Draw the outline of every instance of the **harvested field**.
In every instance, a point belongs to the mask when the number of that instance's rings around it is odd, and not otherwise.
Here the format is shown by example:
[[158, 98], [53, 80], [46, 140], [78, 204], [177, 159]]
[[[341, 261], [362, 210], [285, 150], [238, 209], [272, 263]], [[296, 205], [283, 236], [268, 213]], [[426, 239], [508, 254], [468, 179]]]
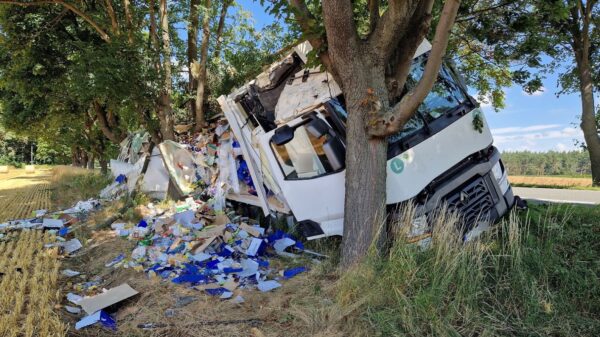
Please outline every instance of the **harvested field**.
[[[8, 178], [4, 175], [0, 175], [0, 222], [8, 220], [28, 217], [32, 211], [40, 209], [51, 209], [51, 201], [50, 180], [52, 172], [48, 170], [39, 170], [33, 174], [25, 174], [23, 169], [20, 173], [14, 172], [15, 176]], [[9, 175], [14, 173], [8, 173]]]
[[0, 285], [0, 336], [64, 336], [67, 328], [54, 308], [60, 301], [60, 293], [58, 287], [58, 278], [60, 263], [53, 251], [43, 250], [43, 244], [54, 241], [50, 234], [39, 231], [23, 231], [10, 233], [0, 244], [0, 272], [2, 273]]
[[509, 176], [510, 183], [516, 186], [522, 186], [555, 187], [591, 187], [592, 183], [591, 178], [583, 178], [563, 177], [541, 176]]

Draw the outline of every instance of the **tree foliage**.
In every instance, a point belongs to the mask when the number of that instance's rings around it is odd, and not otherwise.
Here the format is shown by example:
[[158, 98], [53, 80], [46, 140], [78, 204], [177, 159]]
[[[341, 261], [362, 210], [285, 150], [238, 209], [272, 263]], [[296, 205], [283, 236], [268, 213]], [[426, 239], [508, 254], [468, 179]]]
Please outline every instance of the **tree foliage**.
[[[169, 35], [169, 52], [162, 51], [164, 35], [158, 22], [158, 1], [45, 1], [39, 2], [17, 1], [0, 1], [0, 124], [16, 135], [56, 145], [57, 149], [68, 145], [73, 151], [86, 151], [92, 156], [107, 158], [127, 132], [146, 128], [158, 142], [161, 138], [161, 118], [165, 113], [172, 114], [173, 123], [188, 122], [192, 117], [184, 106], [189, 97], [187, 90], [189, 80], [182, 75], [189, 67], [186, 57], [187, 43], [179, 32], [186, 26], [189, 15], [189, 5], [185, 2], [167, 2]], [[215, 98], [242, 83], [273, 59], [273, 53], [290, 41], [288, 32], [275, 23], [261, 31], [256, 30], [250, 15], [234, 2], [230, 2], [233, 9], [227, 16], [220, 41], [222, 53], [209, 59], [209, 115], [217, 110]], [[200, 15], [212, 15], [216, 13], [200, 6]], [[210, 40], [210, 51], [214, 51], [217, 41]], [[168, 97], [161, 96], [168, 81]], [[166, 82], [168, 62], [171, 76]], [[212, 24], [217, 24], [213, 15]]]

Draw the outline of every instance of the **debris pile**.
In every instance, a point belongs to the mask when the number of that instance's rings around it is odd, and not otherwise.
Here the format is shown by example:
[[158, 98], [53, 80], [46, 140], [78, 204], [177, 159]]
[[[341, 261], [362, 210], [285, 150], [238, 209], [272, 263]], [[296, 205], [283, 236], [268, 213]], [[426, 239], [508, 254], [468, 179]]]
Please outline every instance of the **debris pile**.
[[173, 210], [165, 211], [152, 204], [146, 207], [147, 217], [136, 225], [115, 222], [112, 227], [116, 234], [138, 242], [137, 247], [127, 256], [123, 254], [106, 263], [107, 267], [117, 268], [122, 267], [145, 271], [152, 278], [159, 278], [179, 284], [187, 285], [211, 295], [226, 299], [232, 298], [238, 289], [258, 289], [262, 291], [269, 291], [281, 286], [277, 281], [292, 277], [306, 270], [305, 267], [277, 270], [270, 264], [269, 257], [276, 255], [294, 257], [304, 249], [302, 243], [280, 230], [267, 235], [264, 228], [257, 225], [250, 225], [242, 221], [233, 224], [225, 214], [213, 216], [203, 213], [206, 208], [203, 202], [188, 198], [185, 203], [174, 205]]
[[[253, 183], [237, 143], [225, 120], [213, 124], [212, 132], [190, 136], [180, 143], [166, 141], [155, 147], [150, 143], [147, 133], [132, 134], [123, 142], [119, 159], [111, 161], [111, 170], [116, 180], [99, 193], [101, 198], [112, 200], [125, 196], [131, 198], [132, 191], [141, 191], [154, 199], [163, 200], [174, 191], [177, 202], [150, 203], [135, 209], [143, 219], [138, 224], [118, 220], [111, 224], [112, 231], [120, 238], [136, 242], [135, 248], [129, 252], [123, 252], [103, 264], [107, 268], [130, 268], [144, 273], [150, 278], [182, 285], [237, 304], [244, 303], [243, 292], [255, 290], [268, 292], [281, 287], [281, 282], [308, 270], [296, 261], [289, 269], [284, 260], [275, 262], [271, 258], [275, 256], [294, 258], [303, 252], [316, 254], [306, 250], [301, 242], [281, 230], [268, 231], [255, 222], [232, 211], [226, 201], [227, 192], [255, 194]], [[99, 323], [114, 330], [117, 323], [111, 315], [116, 304], [136, 295], [137, 291], [126, 284], [107, 290], [102, 288], [104, 282], [100, 277], [86, 276], [75, 270], [65, 269], [61, 274], [66, 278], [77, 279], [80, 283], [68, 281], [68, 285], [75, 293], [68, 293], [66, 298], [71, 304], [63, 307], [68, 312], [77, 316], [88, 314], [76, 323], [76, 330]], [[82, 221], [88, 213], [99, 207], [100, 203], [94, 199], [79, 202], [70, 209], [50, 214], [44, 210], [37, 211], [28, 219], [10, 221], [0, 225], [0, 241], [4, 231], [24, 229], [44, 229], [56, 234], [56, 243], [46, 244], [47, 249], [56, 247], [69, 256], [84, 247], [73, 235], [72, 225]], [[196, 298], [191, 297], [178, 300], [183, 306]]]

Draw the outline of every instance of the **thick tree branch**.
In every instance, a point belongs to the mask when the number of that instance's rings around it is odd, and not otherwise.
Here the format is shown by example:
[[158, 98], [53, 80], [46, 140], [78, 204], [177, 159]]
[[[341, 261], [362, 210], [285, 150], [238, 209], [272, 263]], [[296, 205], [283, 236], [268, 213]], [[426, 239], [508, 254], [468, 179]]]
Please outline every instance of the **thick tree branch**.
[[133, 32], [133, 23], [131, 9], [130, 4], [130, 0], [123, 0], [124, 11], [125, 13], [126, 25], [128, 40], [129, 44], [133, 42], [132, 30]]
[[401, 94], [405, 84], [415, 52], [418, 47], [423, 41], [430, 28], [432, 16], [423, 6], [420, 11], [415, 13], [411, 18], [409, 26], [414, 27], [412, 31], [407, 34], [400, 42], [397, 48], [392, 55], [388, 63], [386, 70], [386, 84], [388, 88], [390, 102], [395, 102]]
[[422, 76], [415, 88], [405, 95], [386, 115], [371, 122], [368, 131], [372, 137], [385, 137], [401, 130], [405, 124], [414, 114], [419, 106], [427, 95], [431, 90], [437, 78], [447, 46], [453, 24], [455, 20], [460, 3], [460, 0], [446, 0], [442, 12], [439, 22], [437, 26], [430, 54]]
[[120, 34], [120, 31], [119, 26], [114, 8], [112, 5], [112, 1], [110, 0], [105, 0], [105, 5], [107, 13], [111, 21], [112, 32], [116, 35]]
[[155, 0], [150, 0], [149, 3], [149, 27], [150, 43], [156, 52], [158, 52], [159, 46], [157, 32], [157, 28], [155, 4]]
[[214, 50], [214, 57], [219, 58], [222, 42], [222, 35], [223, 31], [228, 8], [231, 4], [231, 0], [224, 0], [222, 5], [216, 32], [215, 34], [216, 42]]
[[49, 4], [57, 4], [62, 6], [68, 9], [80, 17], [94, 28], [98, 33], [103, 40], [110, 43], [110, 37], [92, 18], [76, 7], [72, 5], [61, 0], [51, 0], [33, 1], [27, 2], [12, 0], [0, 0], [0, 4], [8, 4], [20, 6], [33, 6]]
[[98, 125], [103, 134], [110, 140], [115, 144], [119, 144], [123, 139], [122, 137], [113, 131], [108, 122], [105, 109], [95, 100], [93, 103], [93, 108], [95, 112], [96, 120], [98, 121]]
[[382, 61], [385, 65], [389, 62], [397, 48], [404, 48], [400, 43], [407, 35], [413, 32], [410, 19], [417, 13], [426, 13], [430, 16], [433, 6], [434, 0], [408, 0], [404, 1], [396, 0], [391, 0], [388, 8], [381, 17], [373, 33], [369, 38], [370, 48], [379, 52]]
[[208, 54], [208, 50], [211, 32], [210, 30], [211, 0], [205, 0], [205, 6], [206, 10], [203, 16], [202, 23], [202, 30], [203, 34], [202, 38], [200, 56], [199, 71], [197, 75], [197, 87], [195, 105], [195, 131], [201, 131], [205, 126], [204, 99], [207, 75]]
[[159, 14], [162, 36], [163, 48], [163, 59], [164, 81], [164, 89], [169, 96], [172, 92], [171, 64], [171, 52], [168, 15], [167, 0], [160, 0], [159, 5]]
[[476, 10], [473, 11], [462, 17], [456, 19], [456, 23], [468, 21], [472, 20], [476, 18], [480, 15], [503, 7], [508, 6], [517, 2], [517, 0], [510, 0], [499, 4], [484, 8]]
[[315, 30], [310, 23], [316, 20], [308, 8], [304, 0], [289, 0], [289, 3], [296, 19], [305, 37], [314, 49], [318, 51], [318, 57], [323, 65], [333, 76], [337, 83], [341, 83], [335, 69], [333, 69], [333, 65], [329, 53], [326, 49], [325, 37], [319, 34], [315, 34]]
[[380, 16], [379, 9], [379, 0], [369, 0], [368, 2], [369, 16], [370, 32], [373, 32], [375, 29]]

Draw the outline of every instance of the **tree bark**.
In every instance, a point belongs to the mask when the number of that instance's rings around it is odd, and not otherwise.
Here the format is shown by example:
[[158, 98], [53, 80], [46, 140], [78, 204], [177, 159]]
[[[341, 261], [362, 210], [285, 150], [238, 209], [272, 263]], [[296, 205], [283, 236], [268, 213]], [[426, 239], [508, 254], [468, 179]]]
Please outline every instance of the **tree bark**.
[[373, 51], [366, 51], [356, 32], [350, 2], [323, 1], [323, 12], [330, 58], [342, 83], [348, 114], [346, 129], [347, 136], [344, 223], [341, 266], [350, 266], [365, 256], [371, 244], [375, 243], [376, 233], [385, 224], [387, 139], [371, 139], [367, 133], [366, 119], [373, 111], [373, 107], [381, 102], [378, 108], [387, 109], [388, 99], [383, 66]]
[[371, 244], [376, 244], [379, 249], [379, 244], [385, 240], [385, 231], [381, 228], [385, 225], [387, 142], [386, 138], [370, 138], [366, 131], [366, 118], [371, 112], [371, 104], [365, 104], [365, 100], [370, 100], [369, 92], [376, 92], [383, 102], [387, 100], [386, 88], [382, 69], [379, 77], [375, 76], [376, 72], [370, 72], [374, 67], [367, 67], [363, 64], [349, 71], [355, 76], [353, 80], [344, 81], [345, 95], [348, 113], [346, 136], [347, 142], [345, 192], [344, 225], [341, 266], [349, 266], [357, 262], [365, 256]]
[[214, 51], [214, 57], [219, 58], [222, 44], [222, 35], [224, 27], [226, 17], [228, 9], [231, 4], [231, 0], [224, 0], [222, 5], [218, 23], [217, 27], [216, 36], [215, 34], [216, 39]]
[[[187, 43], [188, 45], [187, 53], [188, 61], [188, 91], [189, 95], [196, 94], [197, 82], [193, 75], [193, 65], [197, 62], [198, 52], [197, 48], [198, 28], [199, 23], [198, 8], [201, 0], [190, 0], [190, 14], [189, 18]], [[196, 113], [196, 100], [194, 96], [190, 100], [190, 116], [195, 119]]]
[[163, 140], [174, 140], [175, 136], [173, 128], [174, 124], [174, 121], [171, 104], [172, 85], [171, 72], [171, 53], [167, 1], [165, 0], [160, 0], [159, 11], [161, 30], [162, 28], [163, 54], [163, 62], [162, 71], [163, 69], [164, 82], [162, 90], [158, 99], [158, 113], [162, 137]]
[[92, 170], [94, 169], [95, 157], [93, 153], [90, 153], [88, 156], [89, 159], [87, 163], [87, 169]]
[[[600, 186], [600, 128], [597, 121], [594, 100], [594, 96], [592, 68], [590, 61], [590, 25], [592, 18], [592, 9], [595, 1], [590, 0], [584, 6], [581, 2], [577, 2], [577, 6], [572, 8], [571, 15], [573, 20], [570, 29], [572, 40], [571, 44], [576, 61], [579, 80], [582, 110], [581, 121], [580, 127], [583, 133], [587, 151], [591, 161], [592, 182], [593, 186]], [[580, 26], [580, 19], [582, 23]]]
[[101, 174], [105, 175], [108, 174], [108, 162], [105, 157], [101, 157], [100, 159], [99, 157], [99, 162], [101, 170]]
[[600, 140], [599, 129], [597, 121], [594, 100], [592, 72], [589, 62], [589, 58], [582, 55], [583, 59], [578, 64], [582, 111], [580, 128], [583, 132], [587, 150], [590, 158], [592, 175], [593, 186], [600, 186]]
[[105, 4], [107, 12], [108, 15], [111, 21], [111, 29], [113, 34], [118, 35], [120, 34], [120, 31], [119, 26], [114, 8], [112, 5], [112, 1], [110, 0], [105, 0]]
[[109, 124], [106, 113], [105, 109], [96, 101], [93, 102], [93, 107], [97, 118], [96, 119], [98, 122], [98, 126], [104, 135], [111, 141], [116, 144], [119, 144], [124, 138], [118, 130], [115, 131]]
[[130, 0], [123, 0], [123, 3], [126, 21], [126, 27], [127, 31], [128, 41], [130, 44], [133, 43], [133, 22], [131, 10], [130, 5]]
[[202, 38], [200, 56], [200, 68], [197, 80], [197, 87], [195, 105], [195, 131], [199, 131], [203, 129], [205, 125], [204, 98], [207, 74], [208, 52], [208, 47], [210, 39], [210, 20], [211, 0], [205, 0], [206, 11], [203, 16], [202, 23], [203, 36]]

